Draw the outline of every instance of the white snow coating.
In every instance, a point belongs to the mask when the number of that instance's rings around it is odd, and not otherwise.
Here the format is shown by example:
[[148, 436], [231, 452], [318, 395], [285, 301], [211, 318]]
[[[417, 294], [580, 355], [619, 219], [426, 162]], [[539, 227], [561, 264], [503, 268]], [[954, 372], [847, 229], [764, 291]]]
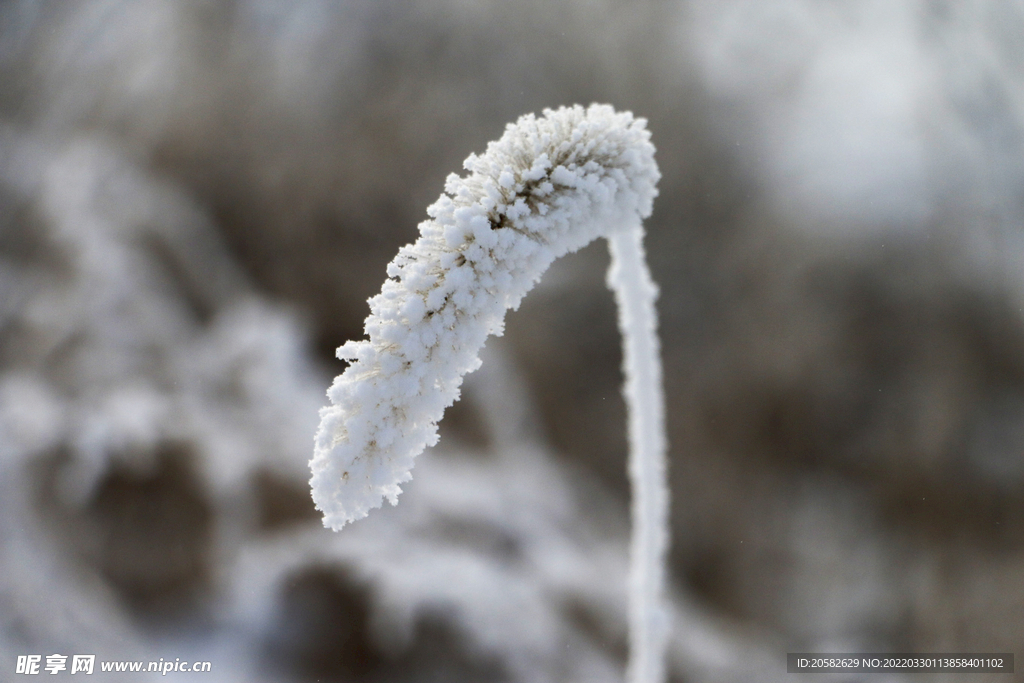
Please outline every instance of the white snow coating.
[[612, 260], [606, 280], [617, 301], [619, 327], [623, 341], [624, 394], [627, 406], [629, 453], [628, 468], [632, 491], [632, 531], [629, 590], [630, 657], [627, 672], [628, 683], [659, 683], [665, 679], [665, 649], [670, 628], [663, 591], [669, 531], [669, 491], [667, 483], [665, 412], [655, 301], [658, 291], [647, 266], [643, 245], [643, 226], [638, 222], [632, 229], [614, 232], [608, 239]]
[[385, 498], [395, 505], [402, 483], [410, 480], [414, 457], [437, 441], [437, 422], [458, 397], [463, 376], [480, 366], [478, 355], [489, 334], [501, 335], [506, 310], [515, 308], [554, 260], [614, 231], [628, 229], [650, 214], [660, 176], [645, 120], [604, 104], [545, 110], [542, 117], [524, 115], [481, 155], [470, 155], [464, 163], [468, 177], [448, 176], [444, 193], [428, 210], [429, 219], [420, 224], [420, 239], [402, 248], [391, 264], [381, 293], [370, 300], [371, 313], [364, 324], [369, 341], [346, 342], [337, 355], [351, 364], [327, 391], [332, 404], [322, 409], [312, 462], [312, 494], [326, 526], [337, 530], [380, 506]]

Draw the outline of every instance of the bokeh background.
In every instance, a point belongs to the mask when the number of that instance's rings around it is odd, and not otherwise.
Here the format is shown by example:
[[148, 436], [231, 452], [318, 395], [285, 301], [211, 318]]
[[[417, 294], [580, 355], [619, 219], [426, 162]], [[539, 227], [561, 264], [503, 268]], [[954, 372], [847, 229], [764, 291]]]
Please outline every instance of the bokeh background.
[[1009, 0], [676, 0], [249, 0], [3, 0], [0, 9], [0, 669], [12, 676], [18, 654], [96, 654], [98, 660], [209, 660], [214, 672], [168, 676], [221, 681], [621, 681], [626, 656], [625, 573], [629, 521], [619, 344], [602, 243], [558, 262], [508, 322], [442, 424], [441, 444], [422, 455], [397, 507], [387, 507], [336, 534], [323, 529], [309, 499], [307, 465], [325, 388], [344, 367], [332, 350], [362, 332], [362, 321], [398, 247], [411, 241], [447, 176], [521, 114], [564, 104], [606, 102], [649, 119], [663, 178], [646, 239], [659, 297], [671, 448], [673, 633], [668, 657], [672, 682], [782, 681], [787, 651], [1014, 651], [1024, 637], [1024, 6]]

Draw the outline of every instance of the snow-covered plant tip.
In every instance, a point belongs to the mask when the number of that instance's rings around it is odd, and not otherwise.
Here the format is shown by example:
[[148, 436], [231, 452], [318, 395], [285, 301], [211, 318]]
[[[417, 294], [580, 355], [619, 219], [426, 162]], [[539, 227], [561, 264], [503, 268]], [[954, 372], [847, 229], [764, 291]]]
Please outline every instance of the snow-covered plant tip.
[[501, 334], [506, 310], [516, 307], [554, 260], [619, 227], [629, 226], [650, 214], [659, 174], [644, 120], [597, 105], [546, 111], [541, 119], [528, 114], [506, 128], [505, 134], [481, 156], [472, 155], [463, 163], [469, 177], [448, 176], [444, 193], [427, 211], [430, 219], [421, 223], [419, 240], [402, 248], [388, 269], [382, 292], [370, 300], [371, 313], [364, 326], [370, 341], [349, 341], [338, 349], [338, 357], [351, 362], [327, 393], [333, 405], [323, 409], [312, 463], [312, 493], [326, 525], [336, 530], [380, 506], [384, 497], [395, 505], [402, 483], [410, 480], [414, 457], [437, 441], [437, 424], [446, 408], [457, 399], [463, 376], [479, 367], [478, 354], [490, 334]]
[[542, 117], [524, 115], [481, 155], [470, 155], [463, 164], [469, 176], [449, 175], [443, 195], [429, 207], [417, 241], [402, 248], [389, 266], [381, 294], [370, 299], [371, 313], [364, 324], [369, 341], [346, 342], [337, 355], [351, 364], [327, 391], [332, 404], [322, 410], [312, 463], [312, 494], [326, 526], [336, 530], [380, 506], [385, 498], [395, 505], [403, 483], [410, 480], [414, 458], [437, 439], [437, 424], [446, 408], [458, 398], [463, 376], [480, 366], [478, 355], [489, 335], [501, 335], [506, 311], [516, 307], [553, 261], [602, 237], [608, 238], [613, 258], [608, 280], [618, 299], [624, 346], [634, 524], [630, 581], [631, 681], [660, 681], [663, 677], [662, 653], [668, 629], [661, 606], [668, 498], [664, 478], [664, 422], [654, 305], [656, 290], [643, 259], [642, 219], [650, 215], [659, 174], [645, 120], [597, 104], [545, 111]]

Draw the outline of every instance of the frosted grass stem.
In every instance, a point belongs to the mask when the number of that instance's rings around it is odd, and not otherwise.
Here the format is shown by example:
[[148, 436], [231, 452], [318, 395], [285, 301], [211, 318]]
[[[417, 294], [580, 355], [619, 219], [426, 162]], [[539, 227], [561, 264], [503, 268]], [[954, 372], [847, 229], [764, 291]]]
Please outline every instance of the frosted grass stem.
[[516, 307], [554, 260], [601, 237], [608, 237], [613, 258], [608, 280], [618, 300], [624, 345], [625, 394], [628, 410], [634, 534], [631, 548], [630, 601], [630, 683], [661, 683], [664, 675], [663, 657], [668, 628], [662, 604], [668, 497], [664, 477], [664, 416], [654, 303], [657, 292], [643, 259], [642, 219], [651, 214], [659, 174], [645, 121], [601, 104], [546, 110], [541, 118], [524, 115], [481, 155], [471, 155], [463, 164], [469, 176], [449, 175], [443, 195], [429, 207], [417, 241], [402, 248], [391, 264], [381, 293], [370, 300], [371, 313], [364, 326], [370, 340], [346, 342], [337, 355], [351, 364], [327, 391], [332, 404], [322, 409], [312, 462], [312, 495], [326, 525], [336, 530], [380, 506], [385, 498], [395, 505], [403, 483], [410, 480], [414, 458], [437, 439], [437, 423], [458, 396], [463, 376], [479, 367], [479, 353], [489, 335], [501, 335], [506, 311]]
[[624, 394], [627, 408], [629, 454], [628, 469], [632, 492], [632, 529], [629, 582], [629, 628], [630, 658], [626, 679], [632, 683], [646, 683], [664, 680], [664, 655], [669, 625], [663, 600], [664, 566], [668, 540], [669, 496], [666, 481], [666, 446], [661, 364], [655, 304], [657, 289], [647, 266], [642, 241], [644, 232], [641, 223], [627, 229], [614, 231], [607, 236], [612, 260], [606, 281], [615, 294], [618, 309], [618, 322], [623, 341]]

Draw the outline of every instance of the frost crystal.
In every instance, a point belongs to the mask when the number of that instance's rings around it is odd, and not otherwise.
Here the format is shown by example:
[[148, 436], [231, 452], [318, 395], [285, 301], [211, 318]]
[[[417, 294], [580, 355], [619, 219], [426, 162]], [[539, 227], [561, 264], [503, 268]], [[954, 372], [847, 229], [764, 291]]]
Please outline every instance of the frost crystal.
[[645, 120], [597, 104], [545, 111], [543, 116], [524, 115], [481, 155], [470, 155], [464, 163], [468, 177], [448, 176], [444, 193], [428, 210], [429, 219], [419, 224], [420, 238], [402, 249], [387, 270], [388, 277], [380, 294], [370, 299], [371, 313], [364, 324], [369, 341], [348, 342], [338, 349], [338, 357], [351, 363], [327, 391], [333, 405], [323, 408], [311, 466], [313, 498], [327, 526], [337, 530], [388, 500], [395, 504], [403, 482], [410, 480], [414, 457], [437, 441], [437, 422], [458, 396], [463, 376], [479, 367], [478, 355], [488, 335], [501, 334], [506, 311], [517, 305], [554, 260], [614, 231], [634, 226], [651, 212], [659, 174]]

